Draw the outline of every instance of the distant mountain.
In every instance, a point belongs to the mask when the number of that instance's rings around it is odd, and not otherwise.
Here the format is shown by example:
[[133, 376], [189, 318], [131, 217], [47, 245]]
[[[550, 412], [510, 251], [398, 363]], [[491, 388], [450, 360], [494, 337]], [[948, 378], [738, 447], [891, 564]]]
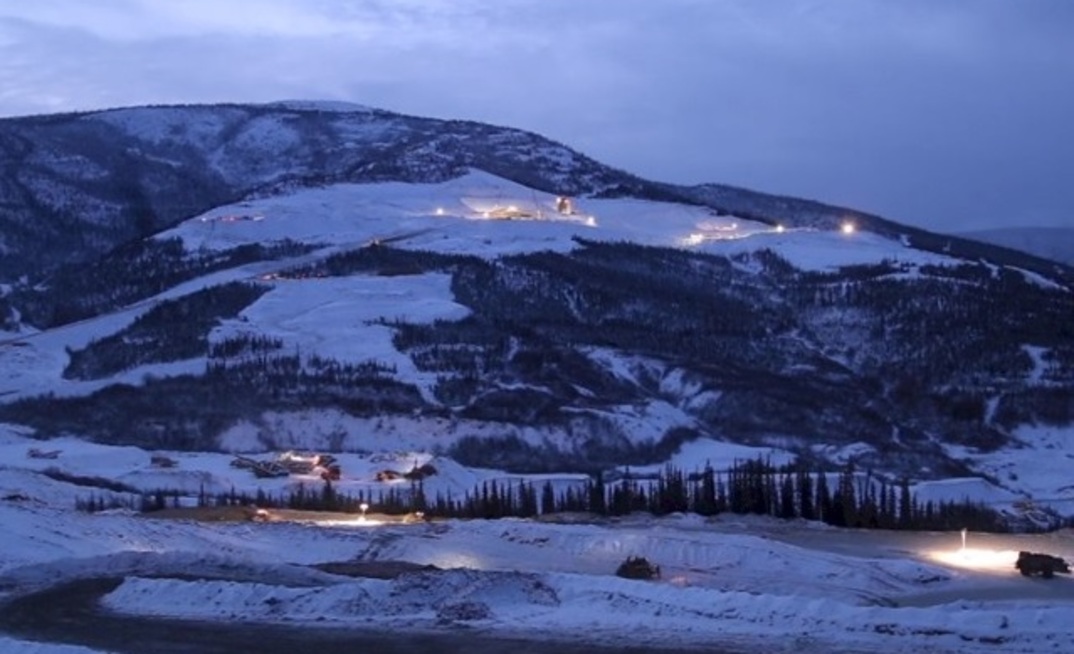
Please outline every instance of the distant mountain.
[[443, 120], [407, 116], [357, 105], [295, 101], [261, 105], [165, 106], [3, 119], [0, 128], [0, 282], [42, 275], [57, 264], [90, 260], [122, 244], [142, 238], [219, 205], [298, 188], [345, 182], [440, 182], [478, 169], [538, 190], [575, 196], [608, 197], [627, 196], [695, 203], [772, 224], [830, 229], [851, 218], [863, 229], [913, 240], [916, 247], [1008, 263], [1050, 276], [1074, 279], [1074, 272], [1036, 258], [953, 237], [941, 236], [844, 208], [714, 184], [686, 187], [648, 181], [599, 163], [563, 145], [525, 131], [467, 121]]
[[1074, 445], [1074, 275], [1070, 266], [995, 245], [927, 232], [849, 209], [718, 185], [686, 187], [648, 181], [601, 164], [536, 134], [475, 123], [408, 117], [359, 106], [286, 103], [276, 105], [142, 108], [0, 121], [0, 238], [4, 248], [0, 276], [0, 421], [30, 425], [42, 438], [69, 433], [99, 441], [172, 449], [316, 448], [366, 450], [373, 443], [440, 451], [470, 465], [523, 470], [593, 470], [663, 461], [682, 443], [701, 436], [782, 448], [825, 466], [853, 462], [891, 477], [984, 476], [994, 484], [1035, 497], [1066, 497]]
[[1029, 253], [1038, 257], [1055, 261], [1069, 265], [1074, 265], [1074, 226], [1069, 227], [1017, 227], [983, 230], [960, 233], [961, 237], [993, 244]]

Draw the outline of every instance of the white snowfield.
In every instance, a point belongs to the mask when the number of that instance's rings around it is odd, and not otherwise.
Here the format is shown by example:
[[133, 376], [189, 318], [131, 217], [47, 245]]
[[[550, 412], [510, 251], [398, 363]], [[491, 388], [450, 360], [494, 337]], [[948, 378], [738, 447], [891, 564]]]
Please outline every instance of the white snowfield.
[[[593, 521], [577, 515], [555, 520], [449, 521], [400, 525], [342, 516], [326, 522], [219, 523], [156, 519], [119, 510], [92, 515], [73, 511], [74, 499], [101, 492], [46, 478], [39, 471], [50, 466], [80, 475], [106, 477], [148, 488], [175, 481], [167, 475], [215, 478], [247, 488], [279, 489], [289, 480], [262, 480], [226, 466], [226, 455], [169, 453], [179, 459], [177, 468], [161, 470], [148, 466], [149, 453], [133, 448], [106, 448], [71, 439], [51, 443], [63, 451], [53, 460], [30, 459], [23, 453], [33, 442], [11, 429], [0, 429], [0, 520], [6, 529], [0, 554], [0, 585], [5, 599], [83, 577], [120, 576], [127, 580], [101, 600], [105, 609], [124, 614], [333, 627], [452, 630], [464, 625], [489, 635], [591, 642], [595, 644], [804, 652], [1063, 652], [1070, 644], [1074, 581], [1064, 575], [1050, 580], [1021, 578], [1012, 567], [1018, 550], [1044, 551], [1074, 560], [1074, 534], [1068, 531], [1036, 536], [968, 535], [965, 549], [959, 534], [838, 530], [818, 524], [726, 514], [710, 519], [680, 515]], [[513, 478], [497, 471], [468, 470], [445, 459], [409, 453], [351, 459], [353, 484], [373, 483], [364, 477], [381, 468], [431, 461], [442, 471], [444, 489]], [[393, 580], [342, 577], [306, 567], [317, 563], [354, 561], [407, 561], [443, 569], [407, 573]], [[661, 579], [647, 582], [617, 578], [613, 572], [627, 556], [643, 556], [661, 567]], [[2, 651], [77, 654], [88, 650], [0, 639]], [[694, 444], [679, 454], [682, 465], [701, 456], [720, 461], [719, 444]], [[725, 461], [744, 453], [734, 445], [723, 456]]]
[[438, 184], [383, 183], [375, 184], [340, 184], [221, 206], [161, 234], [158, 238], [181, 237], [188, 249], [221, 249], [288, 238], [299, 241], [349, 247], [376, 241], [391, 241], [402, 248], [489, 257], [546, 250], [565, 251], [578, 247], [575, 238], [605, 241], [627, 241], [648, 245], [695, 249], [729, 256], [769, 248], [804, 270], [834, 270], [841, 266], [887, 260], [913, 267], [923, 264], [952, 265], [958, 260], [910, 248], [898, 241], [859, 231], [849, 233], [791, 229], [721, 214], [705, 207], [628, 198], [611, 199], [575, 198], [570, 215], [557, 212], [557, 197], [480, 171]]

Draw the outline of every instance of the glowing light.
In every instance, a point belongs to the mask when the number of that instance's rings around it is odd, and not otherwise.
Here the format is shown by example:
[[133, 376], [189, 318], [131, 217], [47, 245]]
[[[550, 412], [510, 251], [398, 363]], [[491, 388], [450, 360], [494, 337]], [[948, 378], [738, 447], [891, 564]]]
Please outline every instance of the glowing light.
[[380, 520], [368, 519], [364, 517], [359, 517], [354, 519], [338, 520], [320, 520], [312, 523], [319, 526], [334, 527], [374, 527], [386, 524]]
[[597, 222], [595, 216], [588, 216], [585, 221], [585, 225], [589, 227], [597, 227]]
[[508, 212], [510, 212], [514, 213], [519, 211], [519, 208], [515, 205], [509, 205], [507, 209]]
[[439, 207], [435, 210], [435, 214], [438, 216], [443, 216], [445, 213], [443, 208]]
[[483, 212], [482, 213], [482, 217], [485, 218], [490, 218], [490, 213], [489, 211], [485, 211]]
[[785, 227], [781, 224], [776, 226], [775, 231], [778, 233], [784, 233], [785, 231]]
[[846, 222], [842, 224], [841, 230], [843, 234], [849, 235], [855, 233], [856, 229], [855, 225], [851, 222]]
[[958, 550], [948, 551], [933, 551], [927, 553], [928, 558], [944, 565], [968, 569], [986, 571], [1001, 571], [1008, 572], [1013, 571], [1018, 557], [1018, 552], [1009, 550], [1004, 551], [968, 548], [963, 548]]
[[705, 235], [702, 233], [692, 233], [683, 239], [683, 243], [687, 245], [698, 245], [705, 241]]

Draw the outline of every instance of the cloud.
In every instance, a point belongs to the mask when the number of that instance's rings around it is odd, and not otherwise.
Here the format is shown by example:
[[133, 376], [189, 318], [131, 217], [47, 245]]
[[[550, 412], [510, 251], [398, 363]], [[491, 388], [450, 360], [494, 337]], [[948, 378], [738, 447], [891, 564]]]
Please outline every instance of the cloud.
[[37, 0], [0, 6], [0, 115], [170, 102], [269, 101], [284, 98], [340, 99], [425, 115], [482, 120], [540, 131], [611, 163], [653, 178], [685, 182], [718, 181], [851, 204], [909, 222], [952, 228], [1005, 221], [1074, 222], [1074, 191], [1057, 176], [1074, 144], [1068, 116], [1074, 113], [1074, 43], [1074, 3], [1058, 0], [1031, 2], [931, 0], [771, 0], [588, 0], [368, 0], [361, 2], [326, 0]]

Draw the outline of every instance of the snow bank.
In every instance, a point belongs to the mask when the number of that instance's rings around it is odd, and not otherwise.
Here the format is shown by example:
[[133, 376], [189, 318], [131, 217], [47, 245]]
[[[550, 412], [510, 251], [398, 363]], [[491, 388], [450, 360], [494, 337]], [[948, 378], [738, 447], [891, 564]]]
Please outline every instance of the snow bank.
[[6, 637], [0, 635], [0, 650], [6, 654], [108, 654], [102, 651], [76, 646], [18, 640]]

